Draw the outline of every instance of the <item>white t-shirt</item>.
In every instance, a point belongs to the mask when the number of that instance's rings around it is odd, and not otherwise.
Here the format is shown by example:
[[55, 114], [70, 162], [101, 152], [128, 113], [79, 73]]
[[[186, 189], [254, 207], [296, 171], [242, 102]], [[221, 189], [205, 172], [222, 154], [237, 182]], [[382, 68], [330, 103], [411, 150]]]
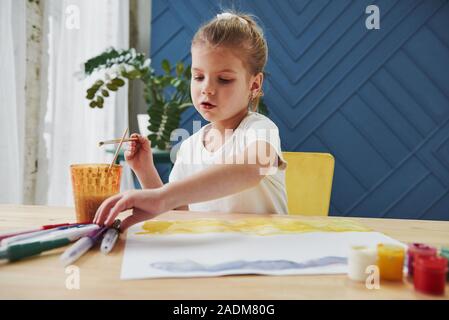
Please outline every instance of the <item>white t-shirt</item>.
[[204, 145], [204, 133], [212, 128], [210, 123], [204, 126], [197, 132], [182, 142], [177, 154], [176, 161], [169, 177], [169, 182], [177, 181], [208, 168], [214, 164], [225, 163], [224, 159], [228, 159], [233, 155], [241, 153], [252, 143], [256, 141], [266, 141], [273, 147], [278, 156], [278, 167], [263, 178], [258, 185], [238, 193], [205, 202], [189, 204], [189, 210], [196, 211], [210, 211], [240, 213], [261, 213], [288, 214], [285, 181], [285, 174], [286, 162], [282, 157], [278, 127], [268, 118], [261, 114], [250, 111], [220, 148], [213, 152], [208, 151]]

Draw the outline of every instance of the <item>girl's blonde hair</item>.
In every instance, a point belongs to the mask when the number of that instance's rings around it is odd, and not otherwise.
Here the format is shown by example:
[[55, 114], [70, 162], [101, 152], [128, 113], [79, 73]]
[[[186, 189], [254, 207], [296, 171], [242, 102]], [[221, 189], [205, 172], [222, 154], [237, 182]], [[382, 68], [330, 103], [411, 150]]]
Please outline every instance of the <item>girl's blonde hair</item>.
[[[262, 29], [256, 22], [254, 16], [231, 11], [226, 11], [218, 15], [200, 27], [192, 39], [192, 46], [199, 44], [206, 44], [215, 47], [222, 46], [241, 49], [242, 55], [242, 60], [250, 75], [255, 75], [260, 72], [264, 73], [264, 69], [267, 61], [268, 51], [267, 44]], [[256, 96], [251, 96], [249, 103], [249, 108], [253, 111], [257, 111], [260, 98], [264, 93], [261, 89]]]

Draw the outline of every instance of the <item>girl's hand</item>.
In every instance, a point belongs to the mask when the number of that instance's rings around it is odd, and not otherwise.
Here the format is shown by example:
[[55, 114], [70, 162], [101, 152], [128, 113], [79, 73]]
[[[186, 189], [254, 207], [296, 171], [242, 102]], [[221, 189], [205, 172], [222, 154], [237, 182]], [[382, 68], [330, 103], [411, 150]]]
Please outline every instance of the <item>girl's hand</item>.
[[133, 171], [138, 175], [146, 172], [153, 166], [154, 166], [152, 153], [151, 148], [151, 142], [147, 138], [135, 133], [130, 136], [130, 138], [138, 138], [138, 141], [133, 141], [129, 142], [129, 146], [124, 154], [126, 161]]
[[132, 214], [123, 220], [119, 229], [123, 231], [135, 224], [152, 218], [168, 210], [161, 189], [133, 190], [117, 194], [105, 200], [100, 206], [97, 211], [93, 222], [100, 225], [111, 226], [116, 218], [121, 212], [129, 209], [133, 209]]

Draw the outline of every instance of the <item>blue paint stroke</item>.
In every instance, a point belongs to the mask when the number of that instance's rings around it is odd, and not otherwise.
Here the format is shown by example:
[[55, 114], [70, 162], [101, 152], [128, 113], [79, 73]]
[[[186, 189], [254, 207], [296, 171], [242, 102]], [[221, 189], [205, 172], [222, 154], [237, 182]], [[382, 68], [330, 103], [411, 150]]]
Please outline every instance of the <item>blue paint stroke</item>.
[[343, 257], [330, 256], [299, 263], [287, 260], [270, 260], [248, 261], [241, 260], [228, 262], [214, 265], [205, 265], [189, 260], [178, 262], [163, 262], [151, 263], [150, 267], [170, 272], [219, 272], [233, 270], [245, 270], [249, 269], [254, 270], [254, 269], [264, 271], [276, 271], [292, 269], [303, 269], [333, 265], [345, 265], [347, 262], [347, 258]]

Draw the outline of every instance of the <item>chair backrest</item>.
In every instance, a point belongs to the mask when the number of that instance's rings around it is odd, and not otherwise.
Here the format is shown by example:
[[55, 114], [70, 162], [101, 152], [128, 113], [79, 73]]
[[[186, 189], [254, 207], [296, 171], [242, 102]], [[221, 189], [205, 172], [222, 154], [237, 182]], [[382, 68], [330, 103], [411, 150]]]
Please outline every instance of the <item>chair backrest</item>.
[[335, 162], [334, 158], [331, 154], [327, 153], [291, 152], [283, 152], [283, 156], [288, 163], [286, 173], [286, 183], [289, 214], [294, 215], [303, 215], [324, 216], [328, 216]]

